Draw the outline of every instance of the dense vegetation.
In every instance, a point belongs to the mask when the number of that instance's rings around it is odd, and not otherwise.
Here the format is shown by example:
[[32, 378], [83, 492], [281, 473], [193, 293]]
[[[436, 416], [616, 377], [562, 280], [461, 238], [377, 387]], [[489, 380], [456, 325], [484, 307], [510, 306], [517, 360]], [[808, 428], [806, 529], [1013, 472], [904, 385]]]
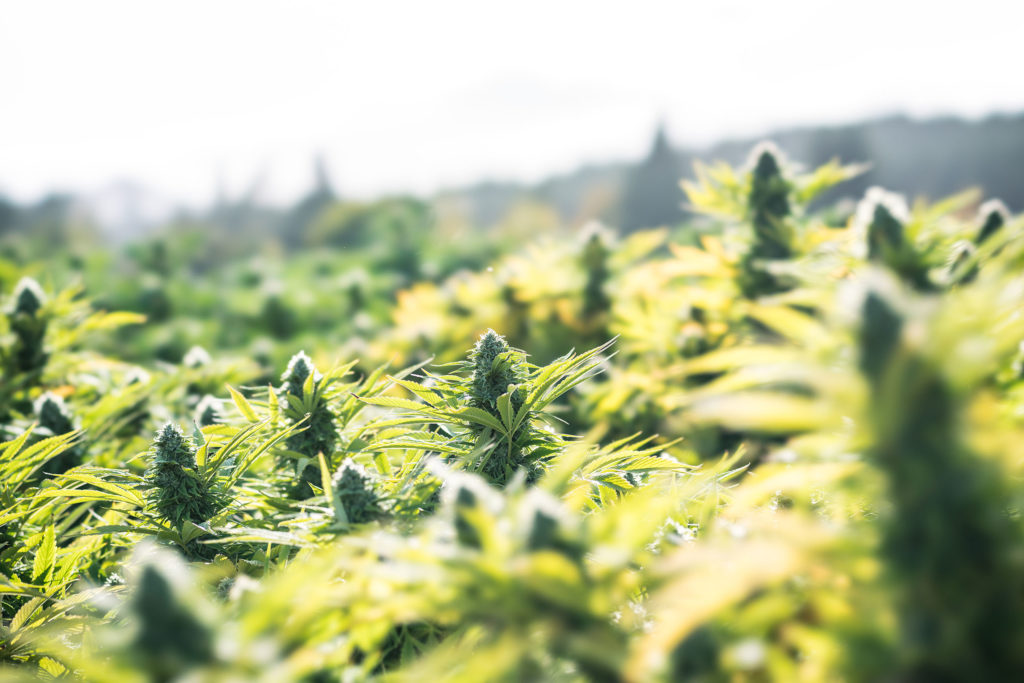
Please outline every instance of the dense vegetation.
[[92, 681], [563, 680], [1016, 680], [1024, 670], [1024, 451], [1024, 315], [1024, 221], [971, 191], [930, 205], [871, 188], [853, 211], [817, 207], [816, 198], [864, 169], [832, 163], [805, 172], [765, 144], [740, 168], [702, 165], [683, 189], [700, 221], [620, 236], [603, 226], [563, 229], [542, 206], [525, 206], [493, 234], [478, 234], [410, 199], [355, 205], [321, 190], [293, 211], [286, 231], [249, 234], [180, 223], [120, 251], [68, 240], [53, 254], [51, 234], [74, 235], [67, 224], [8, 236], [0, 266], [0, 608], [0, 675], [6, 679], [68, 678]]

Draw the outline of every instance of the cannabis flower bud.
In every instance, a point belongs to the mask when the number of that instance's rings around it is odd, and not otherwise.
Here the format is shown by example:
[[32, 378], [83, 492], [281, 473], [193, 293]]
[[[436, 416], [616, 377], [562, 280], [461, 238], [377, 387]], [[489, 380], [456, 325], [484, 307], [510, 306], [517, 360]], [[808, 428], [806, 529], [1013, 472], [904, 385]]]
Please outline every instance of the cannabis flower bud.
[[187, 351], [182, 360], [182, 365], [191, 369], [197, 369], [211, 364], [212, 359], [209, 353], [202, 346], [194, 345]]
[[13, 293], [13, 303], [10, 309], [10, 327], [15, 339], [11, 351], [12, 374], [18, 372], [31, 372], [39, 370], [47, 363], [48, 355], [44, 350], [44, 341], [48, 323], [46, 317], [38, 315], [47, 298], [37, 281], [28, 277], [23, 277], [17, 284]]
[[569, 524], [567, 516], [559, 501], [546, 492], [532, 488], [520, 505], [519, 514], [519, 523], [526, 536], [526, 546], [530, 551], [551, 550], [565, 551], [569, 549], [564, 533]]
[[469, 361], [472, 368], [469, 402], [472, 406], [479, 407], [498, 417], [497, 399], [511, 390], [510, 401], [514, 412], [519, 410], [525, 400], [525, 391], [521, 385], [527, 381], [524, 356], [520, 351], [512, 349], [502, 336], [489, 329], [477, 342], [470, 354]]
[[312, 374], [315, 381], [319, 379], [319, 375], [310, 357], [302, 350], [292, 356], [281, 378], [283, 388], [290, 394], [301, 399], [303, 395], [303, 387], [308, 377]]
[[363, 467], [349, 458], [341, 466], [332, 478], [332, 486], [336, 516], [351, 523], [362, 523], [371, 521], [381, 515], [380, 498], [375, 489], [375, 477]]
[[790, 215], [791, 209], [789, 200], [791, 185], [783, 174], [784, 161], [781, 153], [775, 145], [769, 142], [764, 142], [755, 147], [751, 155], [753, 162], [750, 193], [748, 202], [751, 218], [758, 244], [759, 255], [764, 258], [784, 258], [790, 255], [790, 246], [778, 229], [778, 223]]
[[50, 392], [45, 392], [34, 403], [34, 410], [38, 418], [39, 425], [54, 435], [60, 435], [74, 430], [71, 415], [65, 403], [61, 397]]
[[871, 187], [858, 204], [853, 222], [853, 230], [864, 239], [867, 246], [867, 257], [872, 260], [881, 260], [885, 249], [898, 249], [904, 244], [904, 223], [908, 221], [910, 216], [906, 201], [902, 196], [887, 191], [879, 187]]
[[188, 677], [189, 669], [216, 661], [211, 631], [188, 602], [183, 600], [184, 592], [177, 576], [185, 570], [177, 565], [176, 558], [156, 558], [149, 559], [136, 571], [128, 604], [135, 633], [130, 643], [132, 657], [138, 660], [149, 675], [149, 680], [180, 680]]
[[869, 188], [864, 198], [858, 205], [853, 224], [854, 231], [864, 239], [868, 260], [883, 264], [897, 274], [907, 283], [919, 290], [927, 290], [932, 288], [928, 273], [928, 265], [906, 233], [905, 226], [910, 217], [906, 202], [902, 196], [891, 193], [877, 187]]
[[583, 291], [583, 316], [592, 317], [608, 310], [611, 302], [605, 290], [605, 286], [610, 275], [608, 264], [609, 250], [603, 242], [600, 233], [594, 230], [587, 240], [580, 257], [580, 262], [585, 272], [586, 280]]
[[147, 481], [150, 487], [150, 502], [166, 520], [177, 526], [186, 520], [198, 523], [208, 520], [217, 510], [219, 503], [197, 470], [194, 445], [175, 423], [167, 423], [160, 431], [152, 443], [153, 460], [147, 475]]
[[455, 538], [459, 545], [469, 548], [481, 549], [483, 541], [475, 518], [485, 513], [493, 515], [500, 511], [504, 500], [479, 477], [458, 473], [450, 473], [441, 490], [442, 501], [452, 523], [455, 533]]
[[[317, 391], [322, 377], [316, 369], [308, 355], [301, 351], [293, 356], [281, 378], [282, 385], [279, 396], [283, 414], [290, 425], [305, 420], [300, 429], [285, 440], [288, 449], [308, 458], [306, 465], [295, 462], [297, 482], [291, 493], [294, 498], [306, 499], [314, 493], [310, 485], [322, 486], [320, 470], [317, 462], [318, 454], [322, 453], [329, 464], [338, 438], [335, 422], [335, 417], [326, 398]], [[311, 377], [315, 392], [308, 396], [304, 392], [305, 384]]]
[[[45, 392], [34, 402], [33, 407], [38, 420], [39, 426], [54, 436], [62, 435], [75, 430], [73, 418], [65, 403], [61, 397], [50, 392]], [[80, 464], [82, 459], [82, 452], [80, 446], [76, 444], [69, 447], [48, 461], [42, 470], [50, 473], [62, 474]]]
[[747, 202], [748, 217], [752, 230], [752, 241], [749, 249], [742, 259], [739, 286], [744, 295], [749, 298], [783, 291], [789, 287], [764, 268], [761, 262], [789, 258], [792, 254], [792, 227], [787, 220], [791, 213], [790, 198], [792, 186], [784, 173], [785, 163], [779, 150], [771, 143], [762, 143], [752, 150], [750, 158], [750, 187]]
[[34, 279], [26, 276], [20, 279], [15, 288], [13, 296], [14, 304], [12, 312], [16, 315], [23, 314], [34, 317], [46, 301], [46, 296], [38, 282]]
[[981, 226], [975, 239], [975, 244], [980, 245], [1001, 229], [1010, 220], [1010, 215], [1005, 205], [999, 199], [994, 199], [986, 202], [981, 205], [978, 216]]
[[198, 403], [195, 410], [195, 421], [200, 427], [204, 427], [217, 424], [221, 424], [223, 420], [220, 401], [211, 395], [207, 394]]

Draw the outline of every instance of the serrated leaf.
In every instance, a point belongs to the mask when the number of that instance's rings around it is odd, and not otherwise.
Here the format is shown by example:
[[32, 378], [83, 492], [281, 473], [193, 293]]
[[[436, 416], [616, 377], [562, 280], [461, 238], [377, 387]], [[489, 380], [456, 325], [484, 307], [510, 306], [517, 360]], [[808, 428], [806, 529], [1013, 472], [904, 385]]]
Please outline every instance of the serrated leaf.
[[318, 452], [317, 456], [324, 492], [328, 499], [333, 498], [333, 494], [331, 478], [331, 474], [327, 464], [326, 458], [322, 452]]
[[227, 387], [234, 403], [244, 417], [251, 422], [257, 422], [259, 419], [257, 415], [246, 398], [228, 383]]
[[10, 631], [15, 632], [19, 630], [39, 607], [43, 602], [43, 598], [37, 597], [29, 600], [16, 612], [10, 623]]
[[[504, 428], [500, 431], [508, 435], [512, 434], [512, 419], [513, 419], [510, 401], [510, 397], [509, 393], [505, 393], [498, 397], [496, 402], [499, 413], [501, 416]], [[509, 385], [509, 391], [514, 391], [513, 385]]]
[[508, 434], [507, 430], [498, 419], [486, 411], [472, 406], [468, 406], [459, 409], [451, 413], [452, 417], [459, 417], [463, 418], [469, 422], [488, 427], [501, 434]]
[[56, 558], [56, 546], [54, 528], [52, 524], [47, 526], [44, 532], [42, 541], [36, 552], [33, 564], [33, 581], [37, 580], [45, 575], [48, 579], [52, 573]]

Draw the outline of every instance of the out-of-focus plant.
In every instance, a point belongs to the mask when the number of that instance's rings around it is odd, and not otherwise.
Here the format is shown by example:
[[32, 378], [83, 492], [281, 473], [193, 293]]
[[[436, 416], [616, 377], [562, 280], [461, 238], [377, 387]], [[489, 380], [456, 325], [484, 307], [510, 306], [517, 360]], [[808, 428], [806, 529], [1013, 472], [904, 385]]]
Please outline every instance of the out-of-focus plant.
[[16, 286], [12, 297], [13, 301], [9, 313], [9, 325], [14, 337], [13, 343], [6, 354], [7, 358], [6, 369], [10, 374], [38, 372], [44, 366], [49, 355], [44, 347], [44, 340], [48, 323], [48, 317], [43, 309], [47, 297], [38, 283], [33, 278], [25, 277]]
[[[70, 411], [61, 397], [47, 391], [35, 400], [34, 411], [37, 417], [41, 435], [59, 436], [75, 431], [75, 426]], [[61, 474], [80, 463], [82, 456], [81, 449], [77, 445], [73, 445], [45, 465], [45, 469], [50, 473]]]

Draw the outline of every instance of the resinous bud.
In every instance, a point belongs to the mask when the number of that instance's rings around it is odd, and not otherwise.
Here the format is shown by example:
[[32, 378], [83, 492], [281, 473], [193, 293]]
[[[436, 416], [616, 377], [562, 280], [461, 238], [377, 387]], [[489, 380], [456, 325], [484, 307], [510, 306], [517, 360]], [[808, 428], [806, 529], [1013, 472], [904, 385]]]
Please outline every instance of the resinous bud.
[[281, 378], [282, 385], [288, 393], [297, 397], [302, 397], [303, 393], [303, 387], [308, 377], [312, 374], [316, 380], [318, 373], [310, 357], [303, 351], [299, 351], [290, 359], [286, 369]]
[[61, 397], [47, 391], [34, 402], [34, 409], [39, 421], [39, 425], [48, 430], [54, 435], [60, 435], [74, 430], [72, 417], [65, 403]]
[[34, 317], [39, 310], [46, 302], [46, 296], [38, 282], [34, 279], [26, 276], [20, 279], [15, 288], [13, 295], [14, 305], [12, 310], [14, 314], [23, 314]]
[[984, 202], [979, 209], [978, 220], [980, 227], [974, 242], [978, 245], [982, 244], [1002, 228], [1010, 220], [1010, 215], [1008, 209], [998, 198]]

